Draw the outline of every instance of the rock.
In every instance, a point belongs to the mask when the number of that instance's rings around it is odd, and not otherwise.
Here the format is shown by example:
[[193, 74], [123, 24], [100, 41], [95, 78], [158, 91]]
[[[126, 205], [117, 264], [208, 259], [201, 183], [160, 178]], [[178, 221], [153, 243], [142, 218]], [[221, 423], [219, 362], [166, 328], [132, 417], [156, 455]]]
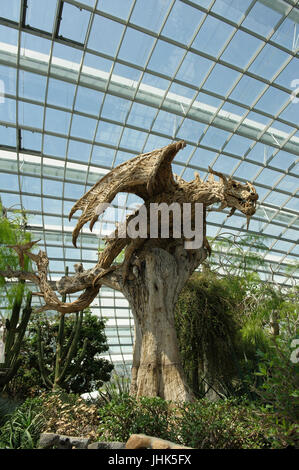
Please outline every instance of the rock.
[[77, 437], [69, 437], [71, 445], [72, 448], [81, 449], [87, 449], [90, 442], [90, 440], [89, 438]]
[[53, 433], [42, 433], [40, 436], [39, 444], [38, 448], [45, 449], [53, 448], [62, 449], [70, 449], [74, 448], [79, 449], [86, 449], [91, 440], [88, 438], [72, 436], [66, 436]]
[[54, 433], [42, 433], [40, 436], [38, 447], [38, 448], [43, 449], [47, 449], [57, 445], [59, 441], [59, 435]]
[[149, 448], [152, 449], [191, 449], [191, 447], [187, 447], [177, 444], [173, 443], [169, 441], [158, 438], [152, 436], [148, 436], [143, 434], [132, 434], [128, 440], [125, 447], [127, 449]]
[[59, 439], [57, 444], [56, 444], [55, 448], [60, 449], [72, 449], [71, 441], [69, 437], [60, 435], [58, 435]]
[[126, 444], [125, 442], [94, 442], [88, 445], [88, 449], [108, 449], [113, 450], [124, 449]]

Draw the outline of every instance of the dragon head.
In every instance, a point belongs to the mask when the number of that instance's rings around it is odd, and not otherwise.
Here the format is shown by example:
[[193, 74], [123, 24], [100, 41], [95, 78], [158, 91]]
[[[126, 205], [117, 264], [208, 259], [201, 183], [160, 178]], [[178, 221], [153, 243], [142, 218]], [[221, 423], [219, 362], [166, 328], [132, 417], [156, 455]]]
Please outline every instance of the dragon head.
[[236, 209], [242, 212], [246, 216], [247, 220], [247, 229], [249, 225], [250, 218], [256, 211], [256, 202], [259, 197], [254, 186], [249, 182], [243, 184], [234, 180], [231, 178], [227, 178], [221, 173], [215, 171], [210, 168], [208, 169], [211, 174], [219, 176], [221, 182], [223, 187], [222, 194], [222, 199], [220, 209], [221, 210], [226, 207], [230, 207], [231, 209], [229, 216], [233, 215]]

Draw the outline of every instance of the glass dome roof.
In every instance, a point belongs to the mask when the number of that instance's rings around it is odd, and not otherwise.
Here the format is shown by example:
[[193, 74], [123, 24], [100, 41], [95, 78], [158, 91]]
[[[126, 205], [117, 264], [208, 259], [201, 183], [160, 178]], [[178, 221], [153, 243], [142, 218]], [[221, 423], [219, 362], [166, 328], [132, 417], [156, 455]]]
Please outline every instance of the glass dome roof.
[[[85, 268], [91, 267], [97, 259], [100, 238], [84, 229], [78, 240], [78, 249], [73, 248], [70, 236], [77, 218], [69, 222], [68, 213], [76, 200], [109, 170], [137, 154], [153, 150], [175, 140], [184, 139], [188, 146], [178, 154], [173, 166], [174, 172], [190, 181], [195, 170], [205, 177], [209, 166], [243, 182], [248, 180], [254, 184], [259, 194], [258, 209], [251, 221], [249, 233], [266, 235], [268, 248], [260, 275], [265, 281], [271, 276], [282, 285], [288, 284], [284, 271], [298, 261], [297, 237], [299, 222], [298, 166], [299, 144], [298, 120], [299, 114], [299, 8], [296, 0], [4, 0], [0, 4], [0, 196], [5, 207], [11, 210], [22, 207], [28, 212], [28, 227], [50, 259], [50, 276], [53, 281], [62, 276], [67, 265], [72, 273], [73, 263], [82, 262]], [[127, 301], [121, 294], [103, 287], [91, 310], [108, 318], [106, 330], [110, 347], [108, 356], [120, 369], [129, 368], [132, 358], [134, 323]], [[207, 235], [213, 237], [227, 231], [236, 235], [246, 233], [246, 220], [242, 213], [227, 219], [228, 211], [208, 215]], [[114, 222], [107, 213], [100, 223], [100, 233], [110, 232]], [[136, 201], [125, 195], [121, 199], [120, 211]]]

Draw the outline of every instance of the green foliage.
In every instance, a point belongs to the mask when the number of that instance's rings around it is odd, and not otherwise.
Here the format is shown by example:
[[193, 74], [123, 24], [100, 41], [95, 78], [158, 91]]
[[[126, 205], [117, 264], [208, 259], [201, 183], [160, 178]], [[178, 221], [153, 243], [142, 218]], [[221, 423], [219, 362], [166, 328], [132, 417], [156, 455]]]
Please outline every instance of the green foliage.
[[99, 409], [99, 418], [98, 439], [126, 441], [132, 433], [141, 433], [172, 441], [190, 447], [204, 449], [250, 449], [295, 447], [299, 444], [296, 435], [298, 431], [298, 426], [283, 419], [269, 409], [265, 409], [257, 405], [253, 406], [245, 399], [229, 399], [213, 402], [203, 399], [190, 403], [179, 403], [167, 402], [160, 398], [123, 396], [118, 399], [114, 399], [104, 407]]
[[236, 356], [238, 333], [240, 328], [237, 313], [241, 299], [240, 288], [234, 291], [235, 279], [218, 278], [215, 274], [208, 270], [200, 274], [196, 272], [189, 280], [180, 294], [176, 307], [175, 319], [180, 351], [184, 367], [188, 380], [194, 391], [198, 396], [204, 392], [200, 388], [200, 381], [204, 376], [211, 384], [217, 381], [223, 394], [229, 393], [231, 379], [239, 373], [239, 364]]
[[262, 385], [258, 388], [255, 387], [254, 390], [264, 403], [271, 405], [276, 412], [281, 416], [286, 418], [291, 422], [299, 422], [299, 363], [291, 361], [291, 356], [293, 351], [291, 347], [290, 341], [284, 341], [280, 338], [276, 338], [272, 343], [270, 350], [265, 353], [260, 352], [259, 370], [255, 374], [263, 378]]
[[184, 404], [179, 407], [180, 414], [177, 421], [177, 432], [181, 443], [190, 447], [206, 449], [257, 449], [267, 446], [267, 442], [257, 418], [253, 415], [251, 410], [245, 405], [233, 399], [215, 402], [211, 402], [204, 399], [193, 403]]
[[0, 427], [2, 427], [9, 418], [10, 416], [14, 411], [20, 404], [20, 402], [18, 401], [13, 400], [8, 397], [1, 397], [0, 395]]
[[130, 379], [124, 376], [120, 376], [114, 373], [109, 382], [106, 382], [99, 390], [99, 399], [97, 399], [103, 403], [108, 403], [115, 399], [117, 400], [120, 396], [129, 395], [130, 387]]
[[0, 448], [13, 449], [32, 449], [36, 448], [39, 437], [44, 425], [44, 420], [42, 412], [42, 401], [39, 397], [34, 399], [28, 399], [19, 407], [15, 411], [2, 427], [0, 429]]
[[[15, 251], [6, 245], [22, 244], [31, 241], [31, 235], [29, 232], [25, 232], [24, 227], [26, 223], [26, 216], [24, 212], [18, 211], [14, 211], [9, 218], [0, 201], [0, 271], [6, 269], [8, 265], [14, 270], [20, 269], [19, 260]], [[4, 277], [0, 275], [0, 295], [6, 294], [1, 298], [2, 307], [12, 308], [13, 304], [15, 300], [20, 301], [24, 294], [24, 287], [21, 283], [13, 284], [6, 283]], [[24, 257], [24, 270], [30, 270], [31, 264], [30, 260], [26, 254]]]
[[168, 403], [159, 397], [147, 398], [149, 397], [141, 397], [137, 399], [128, 395], [122, 395], [122, 396], [112, 400], [103, 407], [98, 410], [100, 425], [98, 429], [99, 439], [104, 440], [108, 440], [125, 441], [129, 438], [131, 434], [141, 433], [165, 439], [170, 437], [174, 437], [170, 429], [170, 425], [172, 418], [172, 414]]
[[[101, 387], [103, 383], [109, 380], [113, 365], [106, 360], [97, 356], [108, 349], [107, 340], [104, 329], [105, 325], [103, 320], [86, 310], [83, 316], [81, 325], [78, 331], [78, 336], [70, 357], [70, 348], [75, 334], [74, 315], [70, 315], [64, 319], [64, 334], [62, 343], [61, 360], [62, 379], [58, 383], [59, 387], [69, 393], [81, 394]], [[61, 318], [57, 316], [41, 315], [37, 318], [33, 318], [29, 324], [28, 333], [22, 352], [25, 363], [23, 368], [17, 376], [12, 386], [17, 394], [35, 392], [39, 390], [47, 390], [52, 389], [55, 382], [57, 341]], [[42, 346], [42, 362], [43, 372], [41, 375], [41, 365], [40, 350]]]
[[[289, 341], [295, 337], [298, 326], [298, 287], [283, 289], [275, 284], [263, 283], [255, 270], [262, 264], [261, 255], [266, 247], [264, 238], [248, 236], [241, 238], [223, 237], [213, 242], [213, 257], [204, 265], [202, 273], [193, 275], [183, 289], [177, 303], [175, 317], [178, 339], [184, 367], [190, 385], [198, 396], [204, 396], [203, 379], [213, 386], [222, 395], [228, 396], [249, 393], [248, 384], [259, 387], [265, 378], [254, 373], [258, 371], [260, 357], [259, 352], [266, 354], [271, 348], [271, 337], [278, 336]], [[220, 264], [225, 275], [221, 276], [214, 270], [216, 257], [218, 269]]]

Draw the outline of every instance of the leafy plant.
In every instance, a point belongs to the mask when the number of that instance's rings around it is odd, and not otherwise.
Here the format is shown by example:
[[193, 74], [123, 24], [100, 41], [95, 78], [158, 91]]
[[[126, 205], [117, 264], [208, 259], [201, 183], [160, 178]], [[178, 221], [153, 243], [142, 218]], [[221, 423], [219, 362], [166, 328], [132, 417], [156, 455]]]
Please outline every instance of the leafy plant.
[[99, 390], [99, 400], [105, 403], [108, 403], [114, 399], [118, 400], [117, 399], [125, 395], [129, 395], [130, 387], [130, 379], [124, 376], [120, 376], [114, 373], [109, 382], [104, 383], [102, 387]]
[[51, 393], [43, 393], [41, 397], [43, 405], [43, 416], [45, 420], [45, 425], [42, 432], [52, 432], [64, 435], [75, 436], [88, 437], [92, 439], [96, 439], [96, 432], [98, 424], [98, 411], [95, 405], [86, 403], [84, 399], [77, 395], [73, 394], [68, 394], [62, 391]]
[[286, 418], [291, 422], [298, 422], [299, 418], [299, 363], [291, 361], [292, 350], [290, 346], [290, 341], [286, 342], [277, 337], [272, 343], [271, 350], [265, 353], [259, 352], [260, 357], [259, 368], [255, 375], [263, 377], [262, 385], [258, 388], [254, 387], [256, 393], [265, 404], [271, 405], [276, 412], [281, 416]]
[[2, 427], [0, 430], [0, 448], [15, 449], [31, 449], [36, 448], [39, 437], [44, 425], [44, 418], [42, 413], [41, 402], [41, 398], [37, 398], [33, 399], [28, 399], [19, 407], [15, 411]]
[[141, 397], [137, 399], [128, 395], [124, 395], [116, 399], [113, 399], [103, 407], [99, 409], [99, 416], [100, 424], [98, 430], [99, 439], [104, 440], [111, 440], [126, 441], [132, 433], [142, 433], [166, 439], [174, 437], [171, 431], [171, 425], [172, 415], [169, 403], [158, 397], [149, 398], [147, 397]]

